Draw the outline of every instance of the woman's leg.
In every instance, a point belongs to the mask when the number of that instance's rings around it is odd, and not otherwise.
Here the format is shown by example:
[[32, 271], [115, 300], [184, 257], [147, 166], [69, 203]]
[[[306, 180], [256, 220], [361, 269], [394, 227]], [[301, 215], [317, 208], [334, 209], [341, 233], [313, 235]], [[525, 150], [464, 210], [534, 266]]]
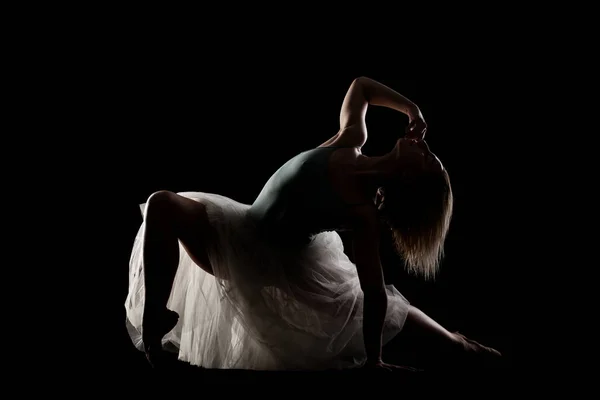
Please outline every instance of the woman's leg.
[[151, 195], [146, 203], [143, 252], [145, 295], [145, 303], [143, 319], [143, 340], [146, 353], [151, 362], [151, 353], [158, 354], [162, 348], [161, 343], [162, 337], [176, 325], [178, 317], [176, 313], [170, 311], [166, 308], [179, 262], [179, 240], [194, 262], [206, 271], [212, 274], [212, 269], [206, 253], [206, 245], [211, 236], [211, 231], [206, 213], [206, 209], [203, 204], [168, 191], [160, 191]]
[[403, 360], [404, 363], [414, 363], [420, 367], [455, 366], [459, 364], [484, 362], [500, 358], [499, 352], [469, 339], [460, 334], [449, 331], [416, 307], [409, 305], [409, 310], [403, 331], [384, 349], [384, 360], [387, 352], [396, 353], [400, 359], [406, 354], [411, 360]]

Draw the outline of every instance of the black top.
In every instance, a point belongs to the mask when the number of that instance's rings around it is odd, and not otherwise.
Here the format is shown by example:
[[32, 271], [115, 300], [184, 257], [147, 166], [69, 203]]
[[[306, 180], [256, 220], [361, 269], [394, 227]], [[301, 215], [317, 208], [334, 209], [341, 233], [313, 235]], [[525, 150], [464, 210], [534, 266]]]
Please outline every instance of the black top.
[[267, 182], [251, 207], [249, 212], [258, 222], [261, 228], [279, 239], [288, 240], [292, 237], [305, 241], [315, 234], [325, 231], [338, 230], [342, 229], [342, 216], [345, 212], [346, 207], [360, 204], [346, 204], [334, 190], [330, 182], [328, 168], [330, 155], [340, 147], [318, 147], [298, 154], [288, 161], [275, 172]]

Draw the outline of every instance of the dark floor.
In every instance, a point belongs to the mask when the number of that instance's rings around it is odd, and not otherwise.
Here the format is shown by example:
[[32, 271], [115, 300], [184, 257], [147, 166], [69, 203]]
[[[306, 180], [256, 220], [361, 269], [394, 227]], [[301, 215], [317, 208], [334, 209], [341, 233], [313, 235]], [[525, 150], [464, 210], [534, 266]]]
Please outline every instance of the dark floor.
[[[431, 368], [416, 372], [394, 371], [396, 372], [355, 370], [332, 371], [254, 371], [205, 369], [177, 360], [173, 354], [163, 365], [152, 368], [143, 354], [132, 347], [126, 350], [120, 366], [115, 363], [115, 368], [124, 367], [125, 372], [139, 376], [143, 379], [189, 379], [207, 384], [225, 385], [230, 384], [257, 384], [262, 385], [274, 383], [299, 386], [317, 383], [329, 385], [354, 385], [369, 384], [376, 382], [386, 387], [401, 384], [413, 387], [420, 387], [424, 384], [435, 385], [429, 388], [434, 389], [437, 384], [451, 385], [455, 384], [459, 386], [467, 382], [477, 382], [507, 388], [512, 382], [511, 374], [510, 355], [506, 354], [501, 363], [490, 365], [481, 364], [468, 367], [461, 367], [457, 364], [438, 369]], [[394, 361], [405, 365], [414, 365], [419, 363], [408, 357], [398, 358]]]

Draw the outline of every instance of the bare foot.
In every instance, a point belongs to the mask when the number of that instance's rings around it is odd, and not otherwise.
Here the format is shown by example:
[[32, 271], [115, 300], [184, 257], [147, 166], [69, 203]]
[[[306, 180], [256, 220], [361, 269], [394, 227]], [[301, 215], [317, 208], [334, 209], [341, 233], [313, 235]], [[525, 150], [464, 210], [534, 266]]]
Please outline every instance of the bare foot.
[[490, 347], [481, 344], [474, 340], [468, 338], [458, 332], [453, 333], [457, 341], [458, 347], [462, 356], [458, 357], [468, 365], [475, 366], [495, 367], [499, 365], [502, 356], [500, 352]]
[[176, 326], [179, 316], [176, 312], [166, 309], [161, 312], [154, 315], [144, 315], [143, 330], [143, 340], [146, 357], [152, 366], [165, 360], [165, 352], [162, 347], [162, 338]]
[[485, 346], [473, 340], [466, 337], [458, 332], [455, 332], [454, 334], [462, 345], [465, 351], [469, 352], [482, 353], [488, 353], [494, 356], [500, 357], [501, 353], [493, 348]]

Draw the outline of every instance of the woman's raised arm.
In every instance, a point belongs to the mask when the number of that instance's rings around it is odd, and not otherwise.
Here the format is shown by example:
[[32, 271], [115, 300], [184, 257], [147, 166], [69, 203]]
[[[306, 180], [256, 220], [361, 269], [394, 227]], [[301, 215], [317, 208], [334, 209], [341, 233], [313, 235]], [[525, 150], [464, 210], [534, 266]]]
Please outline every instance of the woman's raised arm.
[[416, 139], [422, 139], [427, 128], [420, 110], [416, 104], [396, 91], [381, 83], [366, 77], [359, 77], [354, 80], [347, 92], [343, 102], [340, 114], [340, 131], [351, 129], [363, 132], [366, 140], [366, 127], [365, 122], [366, 112], [369, 105], [381, 106], [396, 110], [405, 114], [409, 117], [409, 125], [406, 133]]

